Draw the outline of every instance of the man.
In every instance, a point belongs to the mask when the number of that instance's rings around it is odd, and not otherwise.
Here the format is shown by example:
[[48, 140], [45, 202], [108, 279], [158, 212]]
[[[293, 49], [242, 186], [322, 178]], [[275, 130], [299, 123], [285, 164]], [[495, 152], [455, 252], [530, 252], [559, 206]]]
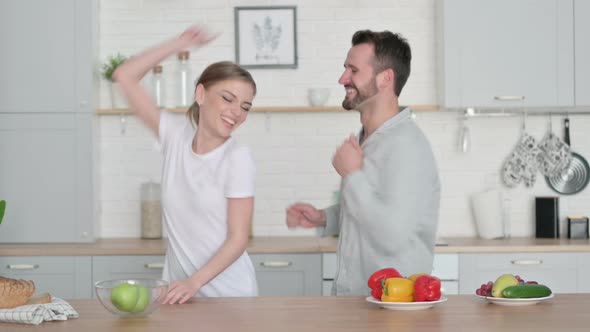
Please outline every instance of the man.
[[332, 293], [336, 295], [367, 295], [370, 291], [366, 283], [370, 275], [381, 268], [394, 267], [405, 277], [415, 273], [430, 273], [432, 268], [440, 195], [440, 185], [437, 167], [429, 142], [414, 122], [408, 109], [400, 111], [398, 98], [410, 72], [411, 51], [407, 41], [400, 36], [387, 31], [377, 32], [363, 30], [355, 33], [344, 65], [345, 69], [338, 82], [344, 86], [346, 93], [342, 106], [346, 109], [359, 111], [362, 127], [358, 139], [352, 135], [337, 149], [332, 164], [342, 179], [339, 203], [321, 211], [306, 203], [296, 203], [288, 208], [286, 222], [289, 227], [325, 227], [324, 235], [339, 234], [338, 249], [338, 266]]

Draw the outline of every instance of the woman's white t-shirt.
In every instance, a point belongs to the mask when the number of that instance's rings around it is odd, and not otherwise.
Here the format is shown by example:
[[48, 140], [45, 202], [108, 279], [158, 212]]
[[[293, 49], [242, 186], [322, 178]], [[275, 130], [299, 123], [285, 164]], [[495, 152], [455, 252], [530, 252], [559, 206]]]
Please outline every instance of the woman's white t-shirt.
[[[197, 130], [185, 116], [183, 121], [168, 112], [161, 112], [159, 133], [164, 155], [162, 175], [162, 216], [168, 237], [168, 244], [163, 274], [164, 279], [171, 282], [187, 278], [196, 272], [214, 256], [226, 239], [228, 224], [228, 198], [254, 197], [255, 168], [249, 147], [240, 145], [231, 137], [221, 146], [206, 154], [196, 154], [192, 149], [192, 142]], [[245, 251], [237, 260], [197, 292], [196, 297], [207, 297], [256, 296], [258, 292], [254, 268], [248, 255]]]

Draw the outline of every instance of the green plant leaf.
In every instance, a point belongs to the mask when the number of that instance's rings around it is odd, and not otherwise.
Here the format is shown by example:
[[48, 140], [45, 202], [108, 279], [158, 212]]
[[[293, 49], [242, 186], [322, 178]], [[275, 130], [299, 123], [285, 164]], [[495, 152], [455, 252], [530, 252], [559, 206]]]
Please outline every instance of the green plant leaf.
[[106, 60], [106, 62], [102, 65], [102, 69], [101, 74], [104, 79], [111, 82], [113, 81], [112, 76], [117, 67], [123, 63], [127, 60], [127, 57], [118, 53], [114, 56], [109, 56]]
[[6, 201], [5, 200], [1, 200], [0, 203], [0, 224], [1, 224], [5, 213], [6, 203]]

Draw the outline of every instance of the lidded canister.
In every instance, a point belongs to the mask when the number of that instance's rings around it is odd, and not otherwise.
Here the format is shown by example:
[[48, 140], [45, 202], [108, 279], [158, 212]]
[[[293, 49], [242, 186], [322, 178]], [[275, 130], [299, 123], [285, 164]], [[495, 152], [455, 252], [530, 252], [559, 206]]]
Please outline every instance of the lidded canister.
[[153, 182], [152, 181], [141, 184], [141, 237], [145, 239], [158, 239], [162, 237], [162, 225], [161, 202], [161, 188], [159, 183]]
[[165, 90], [165, 85], [163, 73], [163, 65], [156, 65], [152, 70], [151, 89], [152, 95], [156, 104], [160, 108], [164, 108], [165, 106], [166, 95]]

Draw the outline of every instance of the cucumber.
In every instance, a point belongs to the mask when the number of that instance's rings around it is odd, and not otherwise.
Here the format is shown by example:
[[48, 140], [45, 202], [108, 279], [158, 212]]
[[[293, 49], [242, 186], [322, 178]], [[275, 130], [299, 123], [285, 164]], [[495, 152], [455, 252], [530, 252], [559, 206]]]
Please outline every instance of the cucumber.
[[550, 288], [544, 285], [536, 284], [521, 284], [519, 285], [509, 286], [504, 289], [502, 293], [503, 297], [508, 298], [537, 298], [546, 297], [552, 294], [552, 292]]

